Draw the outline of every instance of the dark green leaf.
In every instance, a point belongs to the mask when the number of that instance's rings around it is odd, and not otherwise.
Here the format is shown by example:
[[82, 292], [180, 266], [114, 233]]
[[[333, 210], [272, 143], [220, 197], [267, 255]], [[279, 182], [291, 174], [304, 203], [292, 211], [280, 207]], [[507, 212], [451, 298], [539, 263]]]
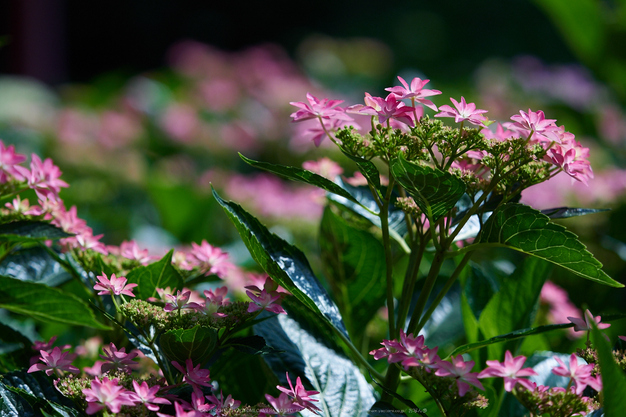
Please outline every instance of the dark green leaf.
[[165, 288], [169, 286], [173, 289], [182, 289], [183, 285], [183, 279], [176, 269], [172, 265], [173, 250], [171, 250], [159, 261], [148, 265], [135, 268], [128, 273], [126, 277], [129, 283], [135, 283], [139, 285], [134, 288], [134, 294], [139, 298], [145, 300], [151, 297], [157, 296], [157, 288]]
[[3, 384], [0, 383], [0, 417], [37, 417], [37, 413], [33, 409], [26, 400], [19, 395], [6, 388]]
[[369, 183], [373, 184], [376, 190], [380, 190], [381, 186], [380, 179], [380, 175], [378, 170], [374, 164], [370, 161], [350, 154], [342, 149], [342, 151], [345, 155], [356, 163], [359, 169], [359, 170], [368, 181]]
[[547, 216], [525, 205], [515, 203], [505, 205], [496, 210], [485, 224], [479, 239], [479, 243], [487, 243], [511, 248], [546, 260], [562, 267], [584, 278], [603, 284], [615, 287], [623, 287], [624, 285], [614, 280], [601, 270], [602, 264], [597, 260], [593, 256], [579, 240], [577, 236], [560, 225], [551, 222]]
[[30, 356], [35, 356], [36, 352], [30, 349], [33, 343], [26, 337], [19, 332], [4, 324], [0, 323], [0, 372], [4, 373], [13, 371], [24, 368], [29, 366]]
[[604, 335], [597, 328], [597, 326], [593, 325], [592, 334], [592, 338], [593, 344], [597, 351], [603, 386], [603, 404], [604, 412], [609, 416], [618, 416], [623, 414], [626, 409], [626, 378], [624, 372], [615, 360], [609, 343], [604, 339]]
[[290, 310], [289, 315], [281, 314], [256, 325], [254, 330], [266, 340], [272, 347], [285, 351], [279, 355], [263, 355], [264, 358], [279, 380], [282, 386], [288, 386], [285, 373], [288, 372], [292, 383], [300, 376], [306, 388], [321, 392], [315, 397], [320, 400], [316, 405], [322, 410], [321, 414], [326, 417], [343, 416], [360, 416], [363, 411], [368, 411], [375, 402], [373, 390], [354, 363], [330, 347], [312, 331], [321, 324], [310, 318], [302, 316], [296, 317]]
[[[369, 187], [365, 186], [353, 186], [342, 181], [341, 178], [337, 178], [335, 182], [350, 193], [359, 203], [357, 204], [340, 196], [334, 195], [328, 195], [329, 199], [349, 209], [369, 221], [380, 229], [381, 225], [379, 214], [379, 208]], [[400, 244], [404, 248], [407, 253], [410, 252], [404, 240], [407, 230], [404, 212], [390, 203], [388, 218], [389, 230], [390, 236]], [[386, 192], [385, 187], [383, 187], [383, 192]]]
[[228, 346], [233, 348], [239, 351], [252, 355], [277, 354], [281, 352], [268, 345], [263, 338], [257, 335], [253, 335], [244, 337], [232, 338], [228, 340]]
[[17, 242], [26, 241], [39, 241], [69, 237], [72, 235], [65, 232], [61, 229], [47, 222], [23, 220], [13, 222], [0, 225], [0, 240], [17, 241]]
[[[518, 266], [513, 274], [502, 281], [498, 290], [488, 303], [480, 315], [479, 320], [479, 328], [485, 338], [491, 338], [504, 334], [510, 333], [517, 329], [528, 328], [532, 325], [539, 296], [550, 269], [550, 264], [538, 258], [527, 257], [522, 264]], [[517, 342], [511, 341], [506, 343], [490, 345], [488, 359], [499, 360], [503, 357], [505, 350], [516, 351]]]
[[48, 251], [40, 247], [33, 247], [21, 250], [13, 253], [2, 261], [0, 265], [0, 275], [8, 276], [14, 278], [24, 281], [29, 281], [47, 285], [52, 287], [57, 286], [71, 279], [71, 275], [52, 257]]
[[66, 293], [58, 289], [41, 284], [28, 282], [8, 277], [0, 276], [0, 307], [16, 313], [23, 314], [44, 322], [52, 322], [91, 327], [98, 329], [109, 330], [109, 328], [96, 320], [93, 311], [80, 299], [72, 294]]
[[414, 199], [417, 205], [428, 218], [433, 223], [444, 216], [454, 208], [458, 200], [464, 195], [466, 187], [464, 182], [452, 174], [431, 167], [416, 164], [406, 161], [401, 154], [398, 158], [390, 162], [390, 170], [396, 179]]
[[[425, 339], [425, 344], [429, 346], [442, 346], [453, 343], [459, 340], [463, 333], [463, 320], [461, 308], [461, 292], [459, 286], [453, 286], [444, 297], [436, 308], [420, 333], [424, 335]], [[440, 286], [434, 289], [433, 293], [436, 294], [442, 289]], [[431, 306], [429, 301], [427, 307]]]
[[204, 363], [213, 352], [218, 340], [218, 335], [215, 329], [198, 325], [190, 329], [178, 329], [168, 330], [160, 336], [158, 343], [164, 353], [170, 361], [174, 360], [183, 365], [187, 359], [191, 358], [194, 364]]
[[327, 207], [324, 212], [320, 228], [320, 237], [321, 257], [325, 267], [326, 277], [332, 288], [348, 328], [353, 335], [361, 334], [365, 330], [365, 326], [385, 302], [385, 275], [386, 265], [383, 246], [378, 239], [368, 232], [353, 227]]
[[238, 205], [232, 202], [227, 202], [221, 199], [214, 189], [213, 195], [234, 224], [253, 258], [267, 272], [269, 276], [294, 295], [297, 299], [314, 312], [325, 318], [338, 331], [348, 336], [339, 310], [315, 276], [305, 256], [300, 250], [269, 231], [255, 218]]
[[251, 166], [271, 172], [287, 179], [313, 185], [326, 191], [332, 193], [339, 195], [358, 204], [359, 202], [345, 190], [340, 186], [326, 178], [307, 170], [299, 168], [279, 165], [263, 162], [255, 161], [245, 157], [241, 154], [239, 154], [242, 159]]
[[597, 209], [577, 208], [563, 207], [554, 208], [541, 210], [541, 213], [547, 215], [549, 218], [554, 219], [566, 218], [591, 214], [602, 212], [609, 211], [609, 209]]

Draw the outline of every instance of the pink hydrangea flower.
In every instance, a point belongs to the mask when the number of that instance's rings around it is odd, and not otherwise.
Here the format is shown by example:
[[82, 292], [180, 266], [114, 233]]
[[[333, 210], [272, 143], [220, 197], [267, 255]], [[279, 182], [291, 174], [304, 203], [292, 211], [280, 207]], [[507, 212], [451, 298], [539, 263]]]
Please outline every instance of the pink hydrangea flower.
[[397, 86], [384, 89], [395, 95], [397, 99], [411, 99], [420, 103], [436, 111], [438, 110], [436, 105], [431, 101], [423, 97], [425, 97], [442, 94], [439, 90], [422, 89], [430, 80], [423, 80], [417, 77], [412, 80], [410, 86], [402, 77], [398, 76], [397, 78], [401, 83], [403, 87]]
[[223, 313], [219, 313], [218, 310], [220, 307], [229, 305], [230, 303], [229, 299], [224, 297], [228, 294], [228, 288], [225, 286], [213, 290], [204, 290], [205, 301], [201, 307], [201, 308], [197, 310], [207, 315], [211, 315], [214, 317], [226, 317], [227, 315]]
[[149, 388], [147, 382], [143, 381], [140, 385], [137, 381], [133, 380], [134, 392], [129, 392], [129, 396], [136, 404], [144, 404], [147, 409], [154, 412], [158, 411], [160, 407], [158, 404], [171, 404], [171, 402], [165, 398], [156, 396], [161, 388], [158, 384]]
[[549, 143], [555, 141], [559, 141], [558, 128], [555, 123], [556, 119], [545, 119], [545, 115], [543, 111], [540, 110], [535, 112], [529, 109], [528, 112], [520, 111], [520, 115], [515, 115], [510, 118], [515, 123], [505, 123], [504, 126], [524, 136], [532, 135], [531, 137], [531, 141], [535, 142]]
[[269, 291], [265, 288], [262, 290], [257, 287], [251, 286], [246, 287], [246, 293], [253, 302], [249, 304], [247, 312], [254, 312], [260, 310], [265, 310], [273, 312], [277, 314], [286, 313], [286, 311], [281, 307], [279, 303], [282, 297], [282, 294], [275, 290], [273, 291]]
[[592, 377], [591, 373], [594, 368], [594, 364], [579, 365], [578, 358], [574, 352], [570, 355], [569, 367], [564, 364], [562, 360], [555, 356], [554, 359], [558, 362], [560, 366], [553, 368], [552, 371], [555, 375], [566, 377], [575, 383], [575, 391], [577, 395], [581, 395], [584, 390], [587, 386], [590, 386], [598, 391], [601, 390], [598, 379]]
[[343, 100], [318, 99], [308, 92], [306, 96], [307, 98], [308, 104], [303, 102], [290, 102], [290, 104], [300, 109], [289, 116], [296, 122], [311, 119], [336, 119], [348, 121], [352, 121], [352, 118], [346, 114], [343, 109], [337, 106], [343, 102]]
[[593, 171], [588, 160], [589, 156], [589, 148], [585, 148], [578, 142], [573, 139], [573, 134], [572, 136], [562, 140], [560, 144], [556, 143], [549, 148], [544, 159], [559, 167], [571, 177], [587, 185], [589, 179], [594, 178]]
[[183, 381], [190, 385], [197, 392], [201, 392], [201, 386], [211, 387], [210, 380], [210, 371], [206, 369], [201, 369], [201, 365], [199, 363], [195, 368], [191, 359], [190, 358], [185, 361], [185, 369], [177, 361], [172, 361], [172, 365], [184, 375]]
[[124, 294], [132, 297], [136, 296], [132, 293], [132, 289], [139, 285], [134, 283], [126, 284], [127, 280], [125, 277], [118, 277], [114, 274], [112, 274], [110, 280], [104, 272], [102, 275], [97, 277], [99, 282], [94, 287], [95, 290], [99, 290], [98, 295], [103, 295], [107, 294], [116, 295], [120, 295]]
[[135, 240], [128, 241], [130, 242], [125, 241], [120, 244], [120, 255], [128, 259], [136, 260], [143, 265], [148, 265], [155, 257], [150, 256], [147, 249], [140, 250]]
[[190, 302], [189, 300], [192, 294], [190, 290], [184, 291], [179, 290], [175, 296], [167, 293], [163, 293], [164, 298], [169, 301], [165, 306], [164, 309], [167, 312], [177, 311], [179, 312], [184, 309], [200, 309], [203, 307], [199, 304], [194, 302]]
[[316, 395], [320, 393], [317, 391], [306, 391], [301, 381], [300, 377], [297, 377], [296, 386], [294, 387], [291, 382], [287, 371], [286, 375], [288, 383], [290, 388], [288, 389], [279, 385], [277, 387], [280, 391], [284, 393], [293, 398], [294, 402], [299, 405], [314, 412], [321, 411], [321, 409], [314, 405], [313, 401], [317, 402], [319, 400], [311, 398], [311, 395]]
[[334, 181], [336, 177], [343, 173], [343, 168], [335, 162], [330, 159], [326, 157], [324, 157], [316, 161], [305, 161], [302, 165], [303, 168], [310, 171]]
[[455, 109], [448, 105], [439, 106], [440, 113], [435, 114], [435, 117], [453, 117], [456, 123], [462, 122], [466, 120], [475, 125], [485, 127], [484, 122], [488, 119], [481, 114], [487, 112], [487, 110], [477, 109], [475, 103], [466, 103], [466, 102], [463, 96], [460, 103], [453, 98], [450, 98], [455, 107]]
[[505, 361], [501, 363], [494, 360], [489, 360], [485, 363], [489, 366], [478, 374], [478, 378], [499, 377], [504, 378], [504, 387], [507, 392], [511, 392], [514, 387], [518, 383], [529, 390], [534, 390], [533, 384], [528, 379], [519, 378], [538, 374], [531, 368], [521, 369], [526, 359], [527, 358], [521, 355], [513, 358], [511, 352], [507, 350], [505, 354]]
[[[51, 353], [54, 348], [53, 345], [57, 338], [56, 334], [47, 342], [39, 341], [35, 341], [31, 348], [33, 350], [39, 353], [42, 351], [49, 353]], [[37, 363], [41, 356], [33, 356], [30, 360], [30, 365]], [[67, 344], [59, 347], [62, 350], [66, 350], [71, 348], [71, 345]]]
[[377, 116], [380, 124], [384, 124], [389, 121], [394, 120], [409, 126], [414, 125], [413, 114], [414, 108], [410, 106], [406, 106], [403, 102], [398, 100], [394, 94], [390, 94], [384, 99], [380, 97], [374, 97], [367, 93], [364, 100], [366, 105], [354, 105], [349, 107], [346, 111], [353, 113], [373, 116]]
[[118, 350], [114, 343], [112, 343], [108, 346], [103, 346], [104, 355], [99, 355], [105, 362], [101, 365], [101, 370], [103, 373], [113, 369], [121, 369], [130, 372], [130, 368], [138, 364], [133, 359], [138, 355], [138, 351], [132, 351], [127, 354], [124, 347]]
[[209, 244], [204, 239], [199, 246], [198, 244], [192, 242], [192, 249], [190, 253], [194, 260], [194, 266], [199, 267], [200, 272], [208, 275], [210, 274], [214, 274], [222, 278], [224, 277], [232, 265], [228, 260], [228, 254], [220, 249]]
[[41, 159], [36, 154], [32, 154], [31, 159], [31, 167], [30, 174], [28, 178], [28, 184], [31, 189], [34, 189], [40, 199], [49, 198], [47, 199], [57, 200], [61, 187], [70, 187], [67, 183], [59, 179], [61, 175], [60, 169], [56, 166], [50, 158], [45, 159], [42, 163]]
[[592, 329], [591, 323], [594, 322], [599, 329], [605, 329], [611, 326], [610, 324], [606, 323], [601, 323], [601, 316], [593, 316], [589, 310], [585, 310], [584, 318], [570, 317], [566, 317], [570, 322], [574, 323], [574, 331], [588, 331]]
[[13, 178], [19, 181], [24, 181], [29, 176], [30, 172], [25, 168], [18, 165], [26, 160], [26, 156], [15, 153], [15, 149], [13, 145], [6, 146], [1, 140], [0, 142], [0, 184], [8, 182], [9, 180]]
[[293, 400], [285, 393], [282, 391], [279, 397], [275, 398], [268, 394], [265, 395], [267, 400], [273, 408], [273, 410], [268, 408], [261, 409], [259, 413], [259, 417], [265, 417], [273, 415], [280, 416], [287, 416], [292, 415], [305, 409], [304, 407], [298, 404]]
[[220, 394], [219, 398], [214, 395], [209, 395], [205, 397], [211, 402], [211, 403], [215, 405], [215, 411], [216, 415], [221, 415], [221, 411], [224, 409], [237, 409], [241, 405], [241, 401], [234, 400], [230, 394], [228, 397], [224, 398], [223, 394], [220, 390]]
[[478, 373], [474, 373], [470, 372], [474, 365], [474, 361], [464, 361], [462, 355], [455, 356], [457, 357], [451, 356], [452, 362], [443, 361], [439, 362], [437, 371], [434, 374], [438, 376], [450, 376], [456, 379], [459, 395], [461, 397], [465, 395], [465, 393], [471, 389], [470, 384], [482, 390], [484, 390], [482, 383], [477, 379]]
[[88, 404], [86, 411], [87, 414], [94, 414], [102, 409], [106, 406], [112, 413], [119, 413], [122, 406], [134, 406], [137, 402], [130, 396], [131, 392], [119, 385], [117, 379], [109, 380], [106, 376], [100, 381], [97, 376], [91, 383], [91, 388], [83, 389], [82, 391]]
[[61, 377], [65, 371], [75, 374], [79, 374], [79, 369], [71, 364], [77, 355], [66, 352], [62, 352], [61, 348], [55, 347], [50, 353], [45, 350], [40, 350], [41, 357], [39, 358], [43, 363], [37, 363], [29, 367], [27, 372], [30, 373], [40, 371], [45, 371], [46, 374], [50, 376], [55, 372]]

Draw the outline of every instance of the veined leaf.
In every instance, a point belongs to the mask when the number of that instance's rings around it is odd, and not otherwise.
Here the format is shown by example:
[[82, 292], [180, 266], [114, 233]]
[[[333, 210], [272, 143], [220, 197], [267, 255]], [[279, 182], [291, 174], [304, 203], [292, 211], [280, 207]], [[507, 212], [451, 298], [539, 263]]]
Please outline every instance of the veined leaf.
[[615, 416], [622, 415], [626, 407], [626, 377], [623, 371], [616, 362], [613, 355], [609, 344], [595, 324], [593, 324], [592, 335], [593, 344], [597, 351], [603, 388], [603, 407], [607, 416]]
[[16, 251], [2, 261], [0, 265], [0, 275], [8, 276], [16, 279], [44, 284], [52, 287], [60, 285], [71, 279], [71, 275], [52, 257], [48, 251], [41, 247], [33, 247]]
[[466, 187], [464, 182], [450, 173], [442, 171], [438, 169], [409, 162], [400, 154], [398, 158], [390, 162], [390, 167], [391, 171], [396, 179], [414, 199], [418, 206], [431, 222], [435, 222], [445, 215], [454, 208], [458, 200], [464, 195]]
[[183, 365], [186, 360], [190, 358], [194, 364], [203, 363], [210, 358], [209, 356], [215, 347], [218, 339], [217, 331], [214, 329], [198, 325], [190, 329], [177, 329], [169, 330], [160, 335], [158, 342], [163, 352], [169, 360], [174, 360]]
[[0, 225], [0, 240], [17, 241], [39, 241], [69, 237], [72, 235], [65, 232], [58, 227], [47, 222], [24, 220], [17, 221], [3, 224]]
[[305, 256], [299, 249], [272, 233], [254, 217], [245, 211], [242, 207], [235, 203], [222, 200], [214, 189], [213, 195], [234, 224], [253, 258], [268, 274], [272, 278], [290, 292], [301, 302], [311, 310], [327, 320], [336, 330], [349, 337], [338, 308], [315, 276]]
[[320, 235], [321, 257], [325, 267], [327, 280], [329, 281], [350, 331], [355, 335], [364, 331], [365, 326], [385, 302], [385, 276], [386, 264], [383, 247], [379, 240], [368, 232], [353, 227], [332, 211], [331, 207], [326, 207], [320, 227]]
[[373, 184], [376, 190], [380, 190], [381, 183], [380, 182], [380, 175], [378, 170], [374, 164], [370, 161], [350, 154], [342, 149], [342, 151], [345, 155], [356, 163], [359, 169], [359, 170], [368, 181]]
[[567, 230], [562, 226], [551, 222], [547, 216], [532, 208], [521, 204], [514, 203], [502, 206], [493, 213], [485, 224], [478, 242], [507, 247], [527, 254], [541, 258], [560, 266], [584, 278], [603, 284], [615, 287], [623, 287], [624, 285], [612, 279], [601, 269], [602, 264], [597, 260], [593, 256], [579, 240], [575, 234]]
[[[289, 315], [280, 314], [256, 325], [254, 329], [256, 333], [263, 337], [269, 345], [285, 352], [278, 355], [263, 355], [266, 361], [283, 386], [287, 386], [285, 373], [289, 372], [292, 384], [297, 377], [301, 377], [306, 388], [321, 392], [315, 397], [320, 400], [315, 404], [322, 410], [321, 415], [325, 417], [359, 417], [375, 403], [374, 391], [354, 363], [324, 343], [325, 339], [315, 332], [320, 323], [313, 317], [306, 317], [289, 310]], [[303, 416], [314, 416], [312, 412], [302, 411]]]
[[173, 250], [171, 250], [159, 261], [148, 265], [135, 268], [128, 273], [126, 277], [129, 283], [135, 283], [139, 285], [134, 290], [134, 294], [139, 298], [145, 300], [148, 298], [157, 296], [156, 288], [165, 288], [169, 286], [173, 289], [182, 289], [183, 285], [183, 279], [176, 269], [172, 265]]
[[326, 191], [332, 193], [339, 195], [355, 203], [359, 204], [359, 202], [351, 196], [348, 192], [332, 181], [326, 178], [307, 170], [301, 168], [271, 164], [271, 163], [255, 161], [245, 157], [241, 154], [239, 154], [242, 159], [251, 166], [271, 172], [287, 179], [313, 185]]
[[0, 276], [0, 307], [16, 313], [23, 314], [44, 322], [55, 322], [88, 327], [105, 330], [110, 328], [98, 322], [89, 306], [76, 296], [42, 284], [28, 282], [8, 277]]

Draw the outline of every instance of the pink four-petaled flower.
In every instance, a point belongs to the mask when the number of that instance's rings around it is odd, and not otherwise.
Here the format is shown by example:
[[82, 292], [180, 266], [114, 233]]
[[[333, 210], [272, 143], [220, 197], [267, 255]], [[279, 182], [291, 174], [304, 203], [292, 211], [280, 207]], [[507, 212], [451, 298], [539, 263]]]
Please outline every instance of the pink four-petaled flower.
[[62, 352], [61, 348], [55, 347], [50, 353], [45, 350], [40, 350], [41, 357], [39, 358], [43, 363], [37, 363], [33, 365], [28, 369], [28, 373], [43, 371], [49, 376], [56, 371], [58, 375], [62, 376], [64, 371], [76, 374], [79, 374], [79, 369], [71, 364], [76, 357], [76, 354], [71, 354], [68, 352]]
[[172, 361], [172, 365], [181, 372], [184, 376], [183, 381], [192, 386], [193, 390], [197, 392], [201, 392], [201, 386], [211, 387], [210, 380], [210, 371], [206, 369], [201, 369], [201, 365], [199, 363], [195, 368], [193, 365], [192, 359], [188, 358], [185, 363], [185, 369], [177, 361]]
[[584, 318], [568, 317], [567, 318], [570, 322], [574, 323], [574, 331], [589, 331], [592, 327], [591, 323], [594, 322], [599, 329], [605, 329], [611, 326], [610, 324], [606, 323], [601, 323], [601, 316], [593, 316], [589, 310], [587, 309], [584, 314]]
[[464, 361], [462, 355], [455, 356], [457, 357], [452, 356], [452, 362], [442, 361], [438, 363], [438, 368], [434, 375], [441, 376], [450, 376], [456, 379], [459, 395], [461, 397], [465, 395], [465, 393], [471, 389], [470, 384], [482, 390], [484, 390], [482, 383], [477, 378], [477, 373], [470, 372], [474, 365], [474, 361]]
[[130, 394], [132, 393], [119, 385], [117, 379], [109, 380], [106, 376], [100, 381], [97, 376], [91, 383], [91, 388], [83, 389], [82, 391], [88, 404], [86, 411], [87, 414], [93, 414], [99, 411], [106, 406], [112, 413], [119, 413], [123, 405], [133, 406], [137, 403]]
[[478, 378], [501, 377], [504, 379], [504, 387], [507, 392], [511, 392], [515, 385], [519, 383], [530, 391], [534, 389], [533, 383], [527, 379], [519, 378], [538, 374], [531, 368], [522, 368], [526, 358], [522, 355], [513, 358], [511, 352], [507, 350], [505, 354], [505, 361], [501, 363], [494, 360], [490, 360], [486, 361], [488, 368], [485, 369], [478, 374]]
[[342, 108], [336, 107], [344, 101], [342, 100], [318, 99], [308, 92], [306, 96], [309, 103], [299, 102], [290, 102], [290, 104], [300, 109], [290, 115], [294, 122], [312, 119], [336, 119], [348, 121], [352, 120], [351, 116], [346, 115]]
[[569, 367], [564, 364], [562, 360], [555, 356], [554, 359], [561, 365], [552, 369], [552, 373], [561, 376], [570, 378], [574, 382], [576, 387], [575, 391], [577, 395], [581, 395], [584, 390], [588, 385], [600, 392], [601, 388], [601, 383], [599, 379], [592, 377], [591, 373], [594, 368], [594, 364], [579, 365], [578, 358], [574, 352], [570, 355]]
[[94, 287], [95, 290], [99, 290], [98, 295], [103, 295], [107, 294], [116, 295], [120, 295], [124, 294], [132, 297], [136, 296], [132, 293], [132, 289], [138, 285], [133, 283], [129, 284], [126, 284], [127, 280], [125, 277], [118, 277], [114, 274], [111, 275], [110, 280], [104, 272], [102, 275], [97, 277], [99, 282]]
[[290, 389], [288, 389], [279, 385], [277, 388], [282, 392], [293, 398], [294, 402], [299, 405], [314, 412], [321, 411], [321, 409], [316, 406], [311, 402], [314, 402], [320, 401], [309, 396], [319, 394], [319, 392], [314, 390], [306, 391], [301, 381], [300, 377], [297, 377], [295, 388], [291, 382], [287, 371], [286, 375], [289, 385]]
[[435, 114], [435, 117], [453, 117], [456, 123], [462, 122], [466, 120], [475, 125], [485, 127], [484, 122], [488, 119], [481, 114], [487, 112], [487, 110], [477, 109], [475, 103], [466, 103], [464, 97], [462, 97], [461, 102], [457, 102], [454, 98], [450, 98], [455, 107], [455, 109], [448, 105], [439, 106], [440, 113]]
[[160, 408], [158, 404], [171, 404], [171, 402], [165, 398], [159, 397], [157, 395], [161, 387], [157, 385], [150, 387], [148, 385], [144, 380], [140, 385], [137, 381], [133, 380], [134, 392], [130, 392], [129, 395], [132, 400], [138, 404], [143, 403], [148, 410], [157, 412]]
[[112, 343], [108, 346], [103, 346], [104, 355], [99, 355], [104, 361], [101, 367], [101, 372], [106, 372], [112, 369], [118, 369], [128, 371], [130, 371], [130, 367], [137, 365], [137, 364], [133, 359], [138, 355], [138, 351], [132, 351], [127, 354], [124, 347], [118, 350], [114, 343]]
[[424, 98], [425, 97], [442, 94], [440, 90], [422, 89], [430, 80], [423, 80], [417, 77], [412, 80], [410, 86], [402, 77], [397, 77], [403, 86], [404, 87], [396, 86], [384, 89], [395, 95], [397, 99], [412, 99], [436, 111], [437, 111], [437, 106], [431, 101]]
[[410, 106], [406, 106], [403, 102], [398, 100], [394, 94], [390, 94], [385, 98], [371, 96], [368, 92], [365, 94], [365, 105], [354, 105], [349, 107], [346, 111], [353, 113], [373, 116], [377, 116], [380, 124], [384, 124], [393, 120], [400, 122], [409, 126], [414, 125], [413, 114], [414, 108]]

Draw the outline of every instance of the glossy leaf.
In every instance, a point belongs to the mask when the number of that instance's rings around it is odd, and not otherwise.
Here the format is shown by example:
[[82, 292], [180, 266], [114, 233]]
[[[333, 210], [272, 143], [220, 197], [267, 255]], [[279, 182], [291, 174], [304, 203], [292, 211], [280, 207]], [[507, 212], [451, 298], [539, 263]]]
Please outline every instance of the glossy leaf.
[[626, 377], [620, 366], [616, 363], [609, 344], [604, 338], [605, 337], [595, 325], [591, 332], [593, 344], [597, 351], [598, 359], [603, 386], [603, 409], [607, 416], [615, 416], [622, 415], [626, 409]]
[[8, 277], [0, 276], [0, 307], [16, 313], [23, 314], [44, 322], [59, 323], [89, 327], [99, 329], [108, 330], [109, 328], [96, 320], [93, 312], [85, 302], [72, 294], [41, 284], [22, 281]]
[[247, 158], [241, 154], [239, 154], [242, 159], [251, 166], [271, 172], [287, 179], [312, 185], [331, 193], [339, 195], [353, 202], [358, 204], [359, 202], [345, 190], [340, 186], [328, 179], [312, 172], [301, 168], [280, 165], [257, 161]]
[[505, 205], [495, 211], [485, 224], [478, 242], [507, 247], [546, 260], [562, 267], [584, 278], [603, 284], [615, 287], [623, 287], [624, 285], [612, 279], [601, 269], [602, 264], [597, 260], [593, 256], [579, 240], [575, 234], [567, 230], [562, 226], [551, 222], [547, 216], [532, 208], [521, 204], [514, 203]]
[[35, 356], [37, 353], [31, 349], [32, 342], [18, 331], [4, 324], [0, 323], [0, 372], [9, 372], [21, 369], [30, 366], [30, 357]]
[[320, 228], [320, 237], [321, 257], [325, 267], [326, 277], [330, 284], [351, 334], [362, 334], [366, 325], [384, 303], [385, 299], [385, 278], [386, 264], [383, 247], [379, 240], [367, 231], [353, 227], [327, 207], [324, 212]]
[[306, 389], [312, 389], [321, 393], [314, 397], [320, 401], [316, 405], [322, 410], [321, 415], [327, 417], [361, 416], [361, 410], [368, 410], [375, 402], [374, 391], [355, 364], [341, 354], [325, 341], [315, 330], [321, 325], [313, 319], [289, 311], [289, 315], [281, 314], [256, 325], [253, 329], [272, 346], [283, 351], [281, 355], [267, 355], [263, 357], [279, 380], [281, 386], [288, 386], [285, 375], [287, 371], [293, 383], [300, 376]]
[[577, 208], [563, 207], [554, 208], [541, 210], [541, 213], [547, 216], [552, 219], [556, 219], [573, 217], [586, 215], [609, 211], [609, 209], [597, 209]]
[[435, 222], [454, 208], [458, 200], [464, 195], [466, 187], [464, 182], [452, 174], [428, 166], [416, 164], [406, 161], [401, 154], [397, 159], [391, 161], [390, 166], [391, 171], [396, 179], [414, 199], [417, 205], [428, 218], [431, 222]]
[[[518, 266], [513, 274], [502, 280], [498, 290], [490, 300], [479, 316], [479, 327], [482, 334], [486, 339], [509, 333], [517, 329], [529, 328], [533, 324], [537, 304], [541, 290], [545, 282], [550, 269], [550, 264], [537, 258], [527, 257], [522, 264]], [[516, 351], [517, 341], [508, 341], [502, 344], [490, 345], [488, 359], [495, 360], [500, 359], [506, 350]]]
[[342, 150], [345, 155], [357, 164], [359, 170], [368, 181], [368, 182], [373, 184], [376, 190], [380, 190], [381, 186], [380, 179], [380, 175], [378, 170], [376, 166], [371, 161], [352, 155], [347, 152]]
[[[367, 220], [379, 228], [381, 227], [381, 223], [379, 215], [379, 208], [369, 187], [365, 186], [353, 186], [345, 182], [341, 178], [337, 178], [335, 182], [351, 194], [359, 202], [357, 204], [338, 195], [330, 194], [326, 197], [331, 200], [349, 209]], [[404, 237], [407, 232], [407, 227], [404, 212], [390, 203], [388, 216], [389, 232], [391, 237], [409, 254], [410, 250], [406, 244]], [[385, 189], [383, 186], [383, 193]]]
[[8, 276], [23, 281], [29, 281], [47, 285], [52, 287], [60, 285], [71, 279], [71, 275], [52, 257], [48, 251], [40, 247], [33, 247], [14, 252], [0, 263], [0, 275]]
[[348, 337], [341, 315], [337, 307], [321, 284], [315, 276], [304, 254], [297, 248], [271, 232], [254, 217], [245, 211], [242, 207], [235, 203], [222, 200], [214, 189], [213, 195], [234, 224], [253, 258], [268, 274], [272, 278], [292, 294], [309, 309], [325, 319], [338, 331]]
[[134, 293], [137, 297], [144, 300], [158, 295], [156, 289], [170, 287], [173, 289], [182, 289], [183, 285], [183, 279], [176, 269], [172, 265], [173, 249], [159, 261], [148, 265], [135, 268], [129, 272], [126, 276], [128, 283], [135, 283], [139, 285], [134, 288]]
[[13, 222], [0, 225], [0, 240], [4, 240], [21, 242], [26, 241], [40, 241], [63, 238], [72, 236], [58, 227], [47, 222], [23, 220]]
[[218, 335], [215, 329], [197, 325], [190, 329], [177, 329], [169, 330], [160, 335], [158, 342], [163, 352], [170, 361], [174, 360], [182, 364], [188, 359], [191, 358], [194, 364], [203, 363], [207, 360], [213, 351], [218, 341]]
[[36, 417], [41, 414], [35, 412], [35, 411], [26, 400], [16, 393], [7, 388], [0, 381], [0, 416], [4, 417], [5, 416]]

